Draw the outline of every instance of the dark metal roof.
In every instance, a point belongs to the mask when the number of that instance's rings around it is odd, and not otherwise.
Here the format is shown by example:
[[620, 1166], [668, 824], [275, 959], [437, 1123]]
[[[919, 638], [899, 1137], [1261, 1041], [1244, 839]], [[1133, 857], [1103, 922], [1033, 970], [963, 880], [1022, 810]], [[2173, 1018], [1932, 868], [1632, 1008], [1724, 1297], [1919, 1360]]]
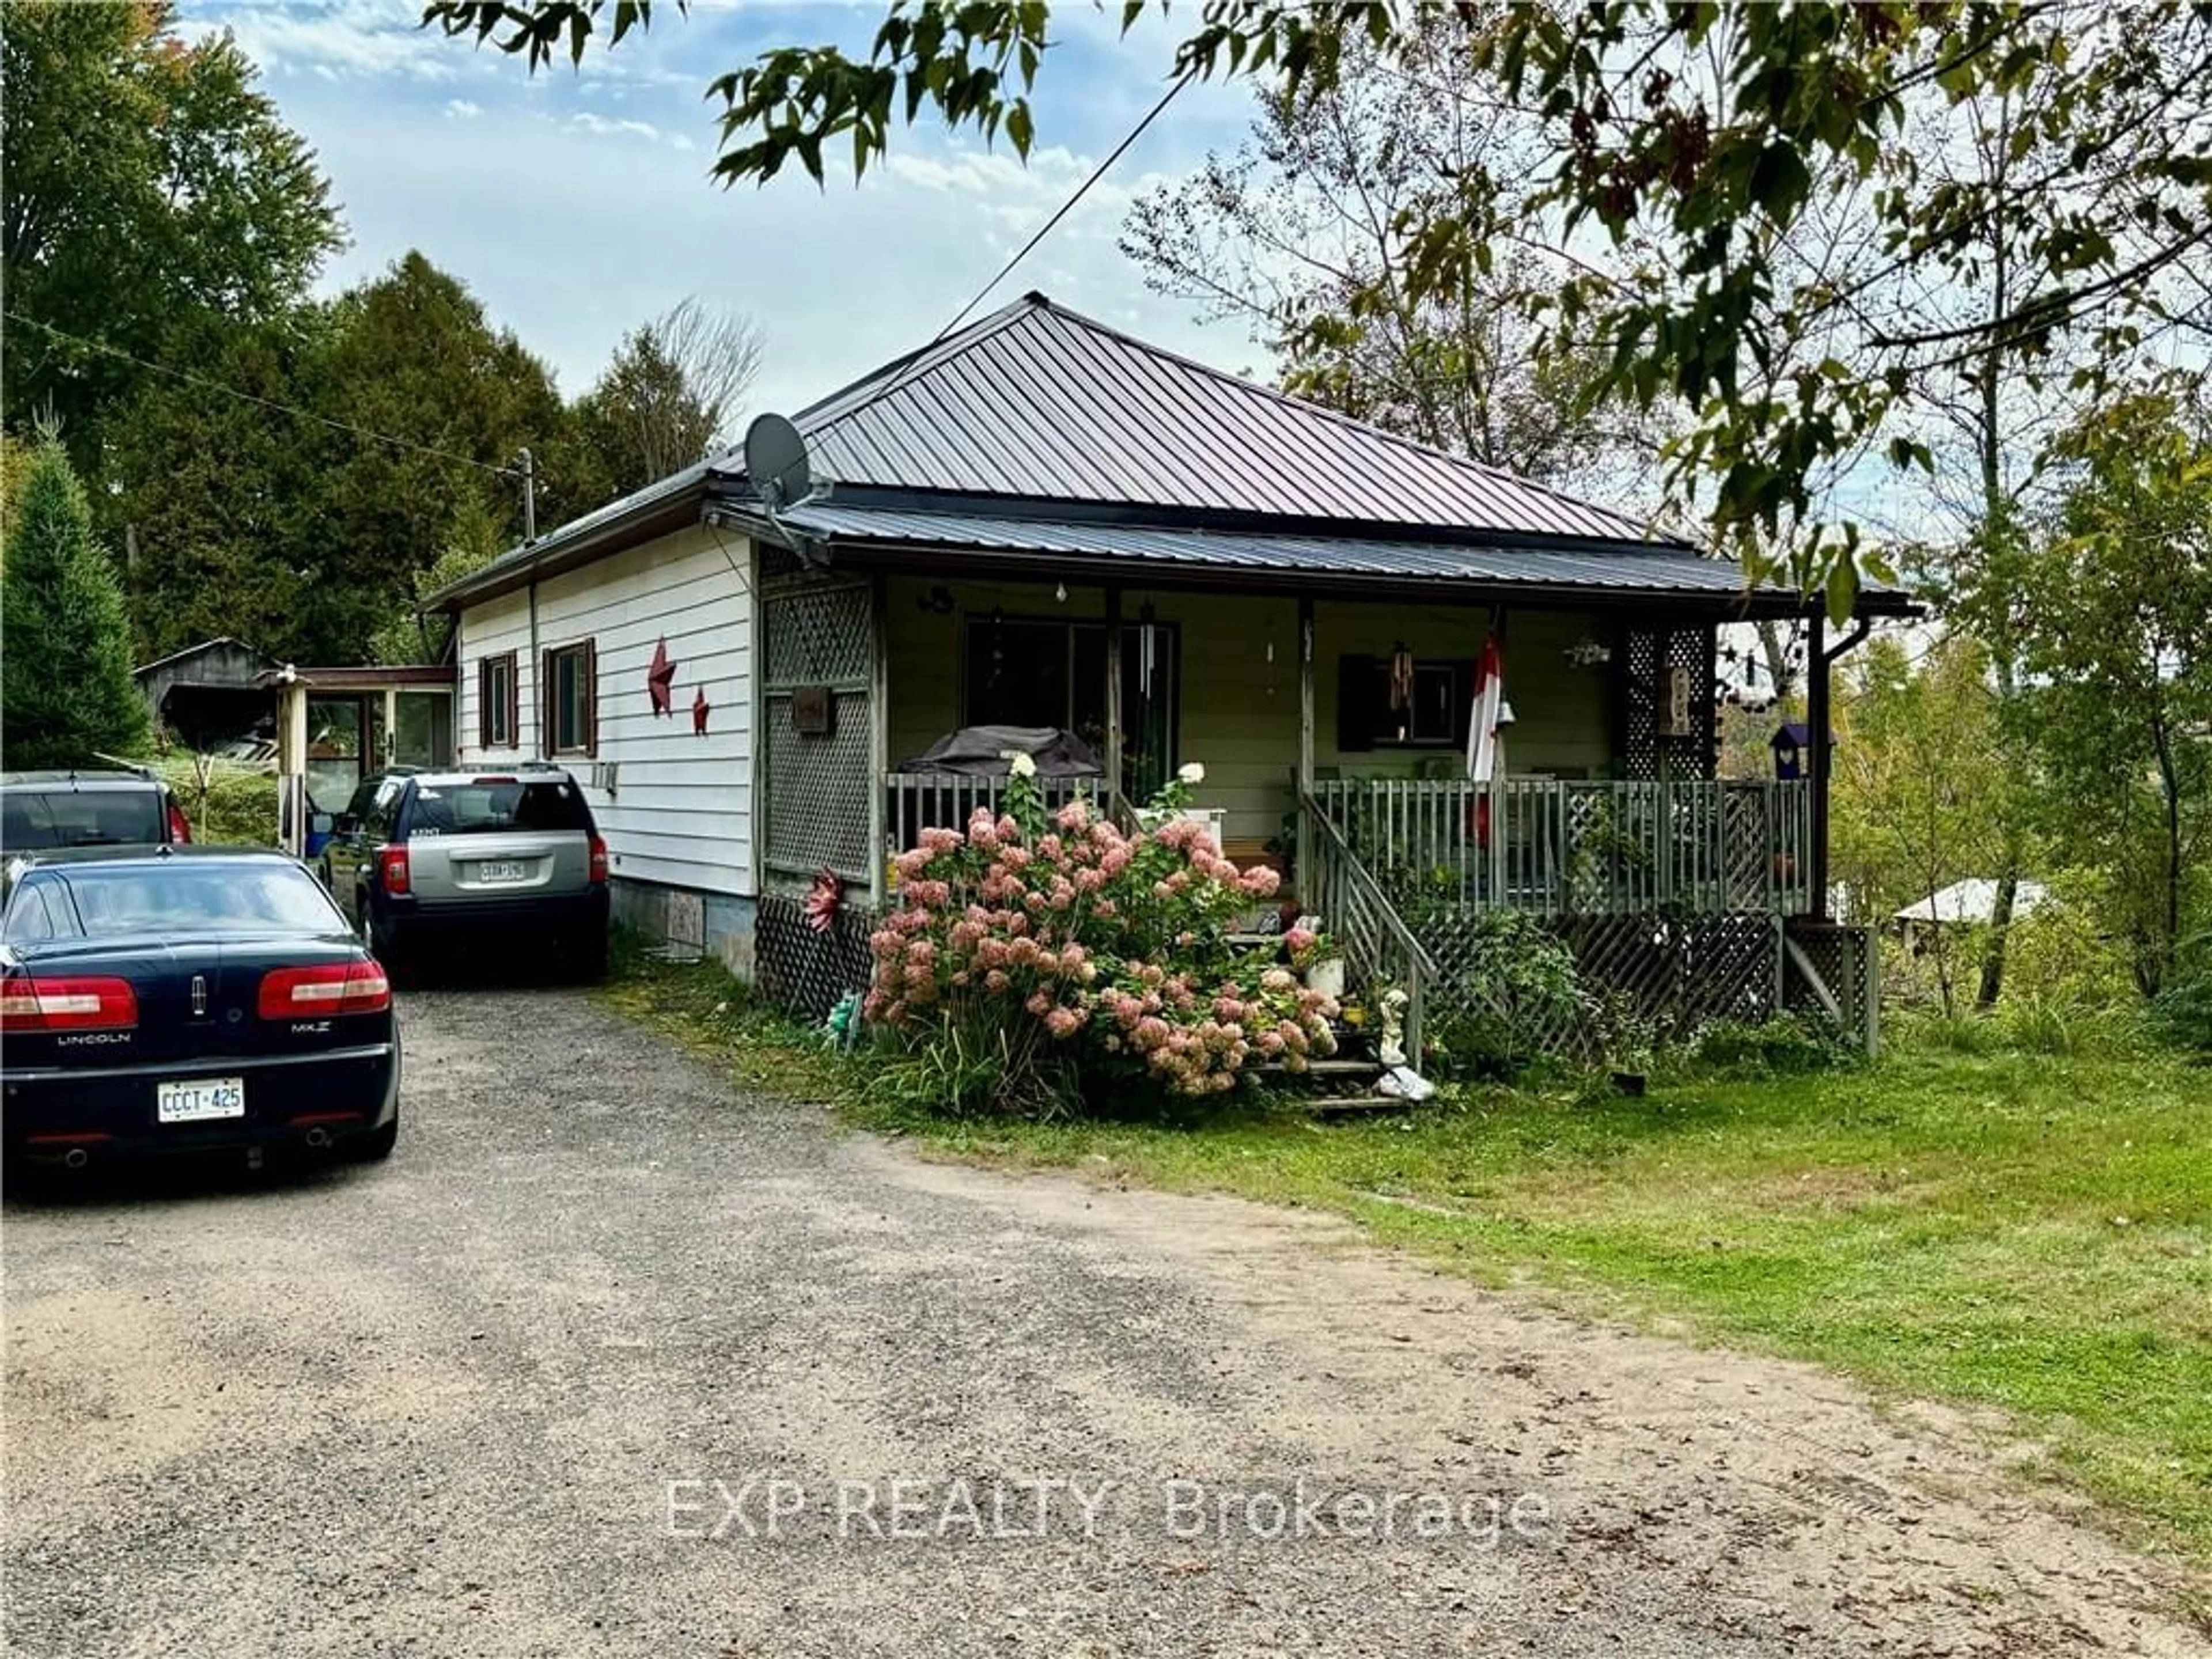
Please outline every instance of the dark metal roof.
[[[848, 485], [1151, 507], [1533, 536], [1644, 542], [1649, 532], [1633, 520], [1491, 467], [1441, 453], [1146, 343], [1033, 294], [925, 350], [883, 368], [795, 416], [819, 476]], [[732, 453], [712, 464], [718, 476], [741, 477], [742, 456]]]
[[267, 653], [233, 636], [225, 635], [214, 637], [177, 650], [133, 668], [134, 675], [145, 675], [167, 665], [197, 655], [228, 647], [267, 662], [275, 661]]
[[[781, 514], [781, 526], [827, 541], [833, 552], [925, 550], [937, 554], [931, 568], [948, 578], [961, 575], [961, 554], [1144, 566], [1133, 579], [1170, 577], [1181, 572], [1237, 574], [1255, 586], [1279, 578], [1351, 580], [1376, 585], [1445, 586], [1466, 591], [1523, 590], [1636, 600], [1718, 602], [1742, 601], [1760, 614], [1796, 612], [1806, 603], [1795, 588], [1770, 583], [1750, 588], [1741, 566], [1672, 545], [1467, 545], [1419, 539], [1180, 529], [1092, 521], [1061, 521], [848, 506], [831, 500]], [[748, 514], [754, 532], [775, 537], [776, 527]]]
[[[794, 416], [830, 496], [767, 520], [734, 453], [690, 468], [563, 526], [432, 598], [447, 608], [519, 586], [705, 518], [713, 524], [726, 513], [772, 541], [799, 534], [894, 563], [908, 557], [1027, 568], [1143, 564], [1150, 580], [1298, 585], [1542, 595], [1739, 606], [1741, 615], [1802, 611], [1808, 601], [1789, 586], [1747, 587], [1741, 568], [1552, 489], [1419, 445], [1155, 348], [1032, 295], [965, 330], [873, 373]], [[1910, 611], [1905, 595], [1869, 586], [1861, 594], [1862, 613]]]

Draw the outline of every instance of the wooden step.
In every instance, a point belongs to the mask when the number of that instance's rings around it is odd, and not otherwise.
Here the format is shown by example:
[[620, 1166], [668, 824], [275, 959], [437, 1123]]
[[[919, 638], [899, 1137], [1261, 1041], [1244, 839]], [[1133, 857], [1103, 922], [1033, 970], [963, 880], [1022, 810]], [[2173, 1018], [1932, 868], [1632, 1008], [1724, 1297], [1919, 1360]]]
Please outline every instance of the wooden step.
[[1356, 1097], [1332, 1097], [1301, 1100], [1297, 1103], [1305, 1110], [1315, 1115], [1333, 1115], [1357, 1112], [1411, 1109], [1419, 1104], [1400, 1097], [1368, 1094]]
[[1308, 1060], [1303, 1072], [1292, 1073], [1280, 1062], [1267, 1062], [1256, 1068], [1263, 1074], [1282, 1074], [1292, 1076], [1366, 1077], [1377, 1079], [1385, 1069], [1378, 1062], [1356, 1058], [1338, 1057]]

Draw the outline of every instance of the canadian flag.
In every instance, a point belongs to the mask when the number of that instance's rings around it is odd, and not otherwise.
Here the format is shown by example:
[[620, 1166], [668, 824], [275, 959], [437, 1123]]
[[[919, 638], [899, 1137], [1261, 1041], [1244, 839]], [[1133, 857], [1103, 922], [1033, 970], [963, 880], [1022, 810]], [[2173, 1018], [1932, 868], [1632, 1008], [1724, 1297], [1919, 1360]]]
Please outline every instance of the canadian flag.
[[[1466, 760], [1468, 777], [1476, 784], [1486, 784], [1505, 773], [1503, 727], [1512, 720], [1510, 708], [1504, 700], [1502, 651], [1494, 631], [1486, 640], [1475, 667], [1473, 712], [1469, 723]], [[1488, 847], [1490, 837], [1490, 802], [1486, 790], [1475, 797], [1474, 826], [1479, 846]]]

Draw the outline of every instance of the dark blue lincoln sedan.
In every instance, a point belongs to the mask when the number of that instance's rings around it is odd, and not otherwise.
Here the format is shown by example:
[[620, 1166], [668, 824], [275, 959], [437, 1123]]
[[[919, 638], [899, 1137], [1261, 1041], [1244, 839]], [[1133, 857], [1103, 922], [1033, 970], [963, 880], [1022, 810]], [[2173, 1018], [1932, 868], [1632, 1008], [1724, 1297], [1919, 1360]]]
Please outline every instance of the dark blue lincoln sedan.
[[400, 1048], [388, 980], [318, 881], [302, 866], [280, 854], [190, 846], [60, 850], [11, 860], [0, 872], [0, 1138], [6, 1159], [78, 1165], [114, 1155], [293, 1146], [372, 1160], [388, 1157], [397, 1142]]

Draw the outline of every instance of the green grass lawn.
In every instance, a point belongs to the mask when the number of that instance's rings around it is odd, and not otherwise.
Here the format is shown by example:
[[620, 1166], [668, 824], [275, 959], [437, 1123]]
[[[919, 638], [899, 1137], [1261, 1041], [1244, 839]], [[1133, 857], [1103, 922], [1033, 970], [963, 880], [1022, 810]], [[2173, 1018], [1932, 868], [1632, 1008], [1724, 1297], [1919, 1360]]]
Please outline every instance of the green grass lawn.
[[[954, 1124], [847, 1104], [852, 1121], [909, 1135], [937, 1154], [1022, 1166], [1076, 1165], [1177, 1189], [1212, 1190], [1346, 1213], [1375, 1236], [1485, 1283], [1533, 1286], [1571, 1307], [1686, 1323], [1705, 1337], [1831, 1365], [1887, 1391], [2004, 1411], [2036, 1455], [2030, 1467], [2096, 1495], [2127, 1529], [2212, 1564], [2212, 1073], [2165, 1059], [1907, 1054], [1867, 1070], [1768, 1079], [1660, 1083], [1643, 1099], [1493, 1091], [1401, 1116], [1325, 1124], [1265, 1111], [1190, 1123]], [[754, 1084], [825, 1098], [837, 1091], [834, 1068], [777, 1042], [756, 1016], [714, 1012], [730, 984], [710, 972], [656, 970], [624, 979], [610, 994], [636, 1012], [722, 1054]]]

